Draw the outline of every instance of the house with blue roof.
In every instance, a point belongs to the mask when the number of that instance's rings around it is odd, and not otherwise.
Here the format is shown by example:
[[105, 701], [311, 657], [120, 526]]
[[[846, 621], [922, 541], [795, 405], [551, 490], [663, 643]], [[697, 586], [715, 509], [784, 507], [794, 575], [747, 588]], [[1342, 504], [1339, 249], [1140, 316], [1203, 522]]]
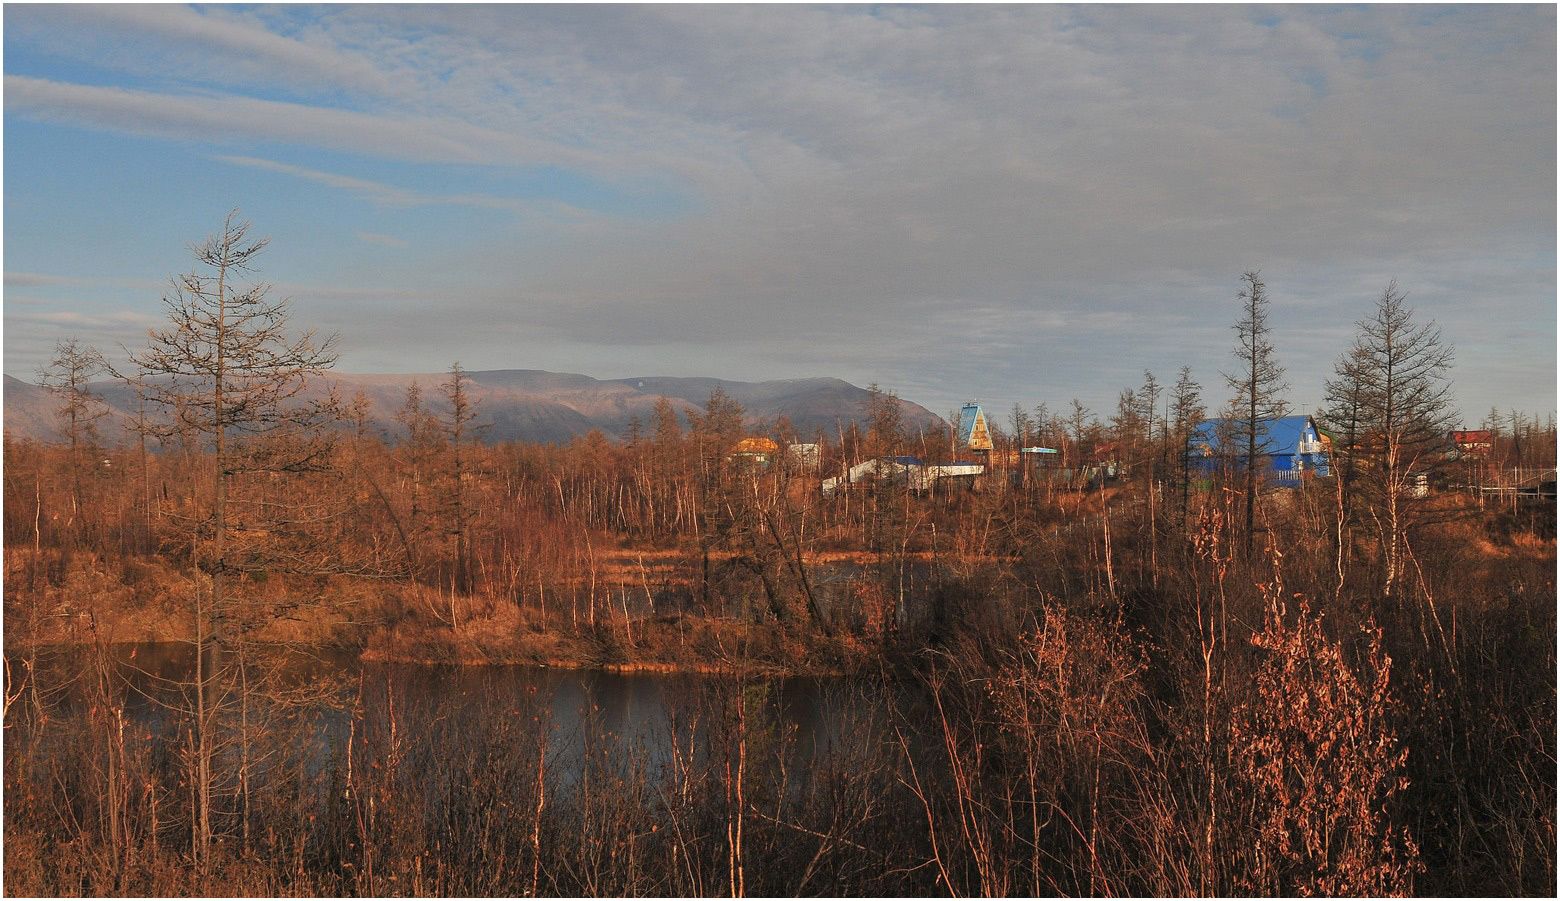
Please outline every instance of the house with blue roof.
[[[1259, 421], [1258, 454], [1267, 459], [1270, 476], [1279, 484], [1298, 484], [1306, 474], [1324, 477], [1330, 476], [1330, 443], [1317, 427], [1313, 418], [1306, 414]], [[1232, 459], [1237, 466], [1243, 464], [1244, 441], [1236, 432], [1242, 427], [1238, 421], [1226, 419], [1214, 419], [1201, 423], [1191, 436], [1188, 449], [1193, 467], [1207, 473], [1214, 471], [1223, 459]], [[1230, 443], [1227, 453], [1223, 448], [1224, 440]]]
[[961, 410], [956, 435], [956, 451], [992, 451], [993, 444], [985, 415], [981, 407], [973, 401], [964, 405]]

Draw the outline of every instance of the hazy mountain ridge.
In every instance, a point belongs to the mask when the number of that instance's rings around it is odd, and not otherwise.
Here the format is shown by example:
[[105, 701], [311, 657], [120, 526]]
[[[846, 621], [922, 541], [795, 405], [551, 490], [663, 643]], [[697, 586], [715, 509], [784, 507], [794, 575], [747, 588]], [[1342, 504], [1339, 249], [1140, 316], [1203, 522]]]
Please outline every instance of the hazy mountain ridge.
[[[748, 427], [772, 423], [785, 415], [804, 439], [820, 432], [832, 436], [853, 421], [865, 424], [869, 391], [842, 380], [828, 377], [750, 382], [698, 377], [648, 377], [602, 380], [579, 374], [532, 370], [493, 370], [467, 373], [484, 442], [519, 440], [560, 444], [597, 428], [612, 438], [624, 438], [635, 418], [648, 431], [658, 397], [665, 396], [680, 413], [702, 409], [711, 391], [717, 386], [743, 406]], [[333, 373], [312, 390], [323, 393], [326, 384], [335, 383], [343, 400], [361, 391], [369, 401], [371, 418], [388, 438], [397, 438], [401, 431], [394, 418], [413, 382], [421, 386], [424, 405], [436, 413], [447, 407], [439, 386], [449, 379], [446, 373], [394, 374]], [[10, 435], [54, 442], [60, 438], [53, 411], [57, 403], [46, 389], [6, 376], [4, 380], [4, 428]], [[111, 444], [122, 438], [135, 405], [134, 392], [121, 383], [105, 380], [90, 387], [109, 406], [110, 414], [98, 424], [103, 439]], [[905, 427], [912, 431], [942, 424], [942, 419], [920, 405], [900, 399]]]

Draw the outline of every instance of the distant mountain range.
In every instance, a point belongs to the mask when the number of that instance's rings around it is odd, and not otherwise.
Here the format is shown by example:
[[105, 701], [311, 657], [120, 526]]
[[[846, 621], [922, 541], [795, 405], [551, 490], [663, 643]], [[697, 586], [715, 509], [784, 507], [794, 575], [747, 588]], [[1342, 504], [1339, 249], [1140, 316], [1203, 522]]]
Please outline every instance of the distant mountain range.
[[[636, 417], [648, 432], [657, 400], [664, 395], [680, 413], [702, 409], [712, 390], [718, 387], [743, 407], [749, 428], [788, 417], [799, 435], [810, 437], [820, 432], [832, 437], [854, 420], [865, 426], [869, 391], [833, 377], [743, 383], [713, 378], [652, 377], [600, 380], [583, 375], [532, 370], [498, 370], [467, 373], [479, 423], [486, 425], [480, 439], [490, 442], [517, 440], [561, 444], [597, 428], [611, 438], [623, 439]], [[370, 403], [370, 414], [388, 438], [399, 438], [400, 429], [393, 419], [413, 381], [421, 386], [425, 405], [437, 413], [446, 406], [438, 386], [449, 378], [445, 373], [401, 374], [331, 374], [328, 380], [336, 383], [344, 400], [361, 390]], [[54, 397], [43, 387], [4, 376], [4, 429], [10, 435], [46, 441], [59, 440]], [[110, 406], [110, 414], [99, 425], [103, 440], [113, 443], [123, 438], [135, 402], [134, 393], [120, 382], [104, 381], [89, 387]], [[900, 400], [903, 423], [910, 432], [944, 425], [942, 419], [917, 403]]]

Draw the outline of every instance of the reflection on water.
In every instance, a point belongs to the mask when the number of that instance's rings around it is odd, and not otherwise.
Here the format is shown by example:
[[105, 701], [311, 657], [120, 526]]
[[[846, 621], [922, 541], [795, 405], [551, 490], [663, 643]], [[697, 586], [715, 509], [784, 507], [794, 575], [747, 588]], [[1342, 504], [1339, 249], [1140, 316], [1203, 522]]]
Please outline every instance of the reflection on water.
[[[756, 740], [783, 740], [790, 748], [789, 757], [802, 765], [826, 754], [859, 724], [850, 713], [857, 686], [845, 679], [790, 678], [740, 682], [734, 677], [699, 674], [643, 674], [521, 666], [458, 667], [359, 662], [351, 652], [317, 652], [266, 658], [278, 683], [287, 690], [307, 692], [312, 699], [289, 719], [316, 768], [343, 753], [349, 741], [385, 740], [394, 726], [408, 744], [426, 745], [429, 753], [469, 753], [488, 734], [540, 743], [544, 726], [550, 777], [566, 783], [579, 773], [584, 756], [594, 747], [609, 746], [622, 758], [637, 753], [653, 772], [670, 763], [674, 739], [697, 755], [704, 746], [713, 721], [733, 716], [732, 706], [740, 693], [749, 731]], [[186, 644], [134, 644], [115, 647], [116, 671], [124, 682], [126, 717], [165, 742], [179, 740], [191, 701], [196, 655]], [[87, 651], [55, 649], [52, 669], [85, 673]], [[59, 700], [62, 713], [85, 704], [85, 677]]]
[[[131, 822], [137, 860], [172, 862], [135, 883], [148, 895], [178, 894], [179, 861], [193, 860], [203, 813], [212, 818], [212, 846], [223, 854], [254, 853], [253, 867], [232, 871], [242, 894], [514, 896], [711, 895], [745, 879], [752, 895], [793, 895], [855, 885], [864, 894], [924, 893], [924, 868], [896, 869], [899, 861], [922, 855], [914, 789], [929, 767], [907, 771], [908, 759], [939, 747], [914, 733], [914, 698], [864, 679], [748, 679], [703, 675], [630, 674], [528, 667], [431, 667], [361, 663], [350, 654], [249, 660], [252, 691], [241, 705], [228, 672], [211, 691], [228, 692], [203, 750], [191, 710], [196, 659], [188, 645], [119, 647], [108, 662], [91, 649], [50, 649], [40, 673], [53, 696], [6, 725], [7, 834], [78, 849], [84, 823]], [[94, 863], [37, 876], [64, 886], [58, 894], [120, 893], [112, 879], [86, 887], [100, 870]], [[100, 851], [70, 851], [89, 863]]]

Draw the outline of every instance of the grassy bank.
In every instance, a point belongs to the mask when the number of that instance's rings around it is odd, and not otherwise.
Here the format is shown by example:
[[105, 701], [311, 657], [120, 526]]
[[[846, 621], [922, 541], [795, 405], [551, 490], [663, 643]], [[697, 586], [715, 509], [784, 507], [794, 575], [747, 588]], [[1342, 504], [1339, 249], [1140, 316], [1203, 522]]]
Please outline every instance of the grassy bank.
[[[333, 576], [319, 579], [288, 577], [247, 580], [258, 603], [283, 612], [267, 619], [252, 637], [257, 643], [353, 650], [365, 661], [445, 665], [532, 665], [634, 672], [685, 672], [760, 675], [833, 675], [854, 671], [876, 659], [875, 651], [852, 632], [828, 636], [815, 630], [790, 628], [781, 623], [706, 616], [690, 610], [655, 613], [615, 610], [603, 602], [583, 618], [579, 609], [552, 609], [489, 596], [458, 596], [426, 586]], [[191, 580], [163, 558], [105, 560], [85, 551], [68, 555], [24, 550], [6, 553], [8, 585], [27, 585], [43, 603], [32, 608], [22, 629], [13, 629], [7, 641], [9, 653], [24, 651], [29, 644], [127, 644], [189, 641], [194, 633]], [[578, 597], [577, 585], [552, 594]], [[608, 591], [619, 586], [604, 579]]]

